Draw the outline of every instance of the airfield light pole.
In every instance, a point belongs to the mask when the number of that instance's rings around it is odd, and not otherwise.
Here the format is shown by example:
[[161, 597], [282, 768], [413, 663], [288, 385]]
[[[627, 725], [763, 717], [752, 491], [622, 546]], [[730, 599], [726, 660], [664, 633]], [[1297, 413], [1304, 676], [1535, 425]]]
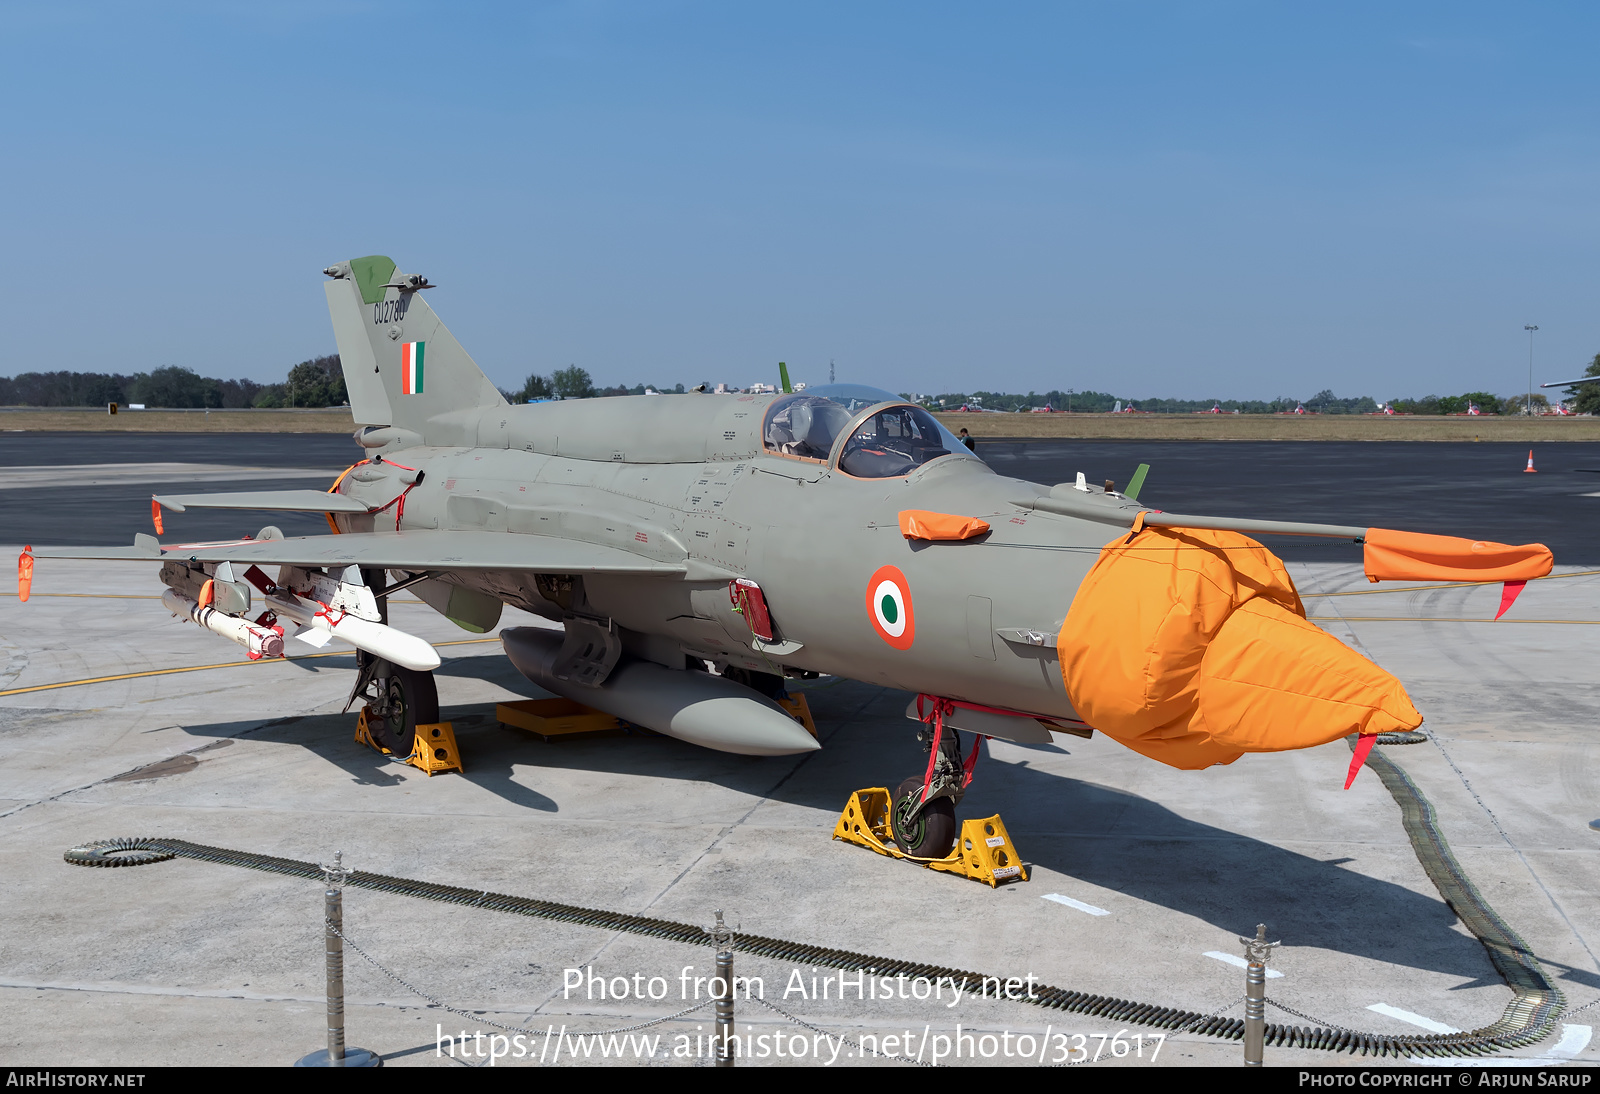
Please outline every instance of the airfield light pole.
[[1524, 329], [1529, 333], [1529, 376], [1527, 410], [1529, 417], [1533, 415], [1532, 403], [1534, 334], [1539, 328], [1535, 325], [1525, 325]]

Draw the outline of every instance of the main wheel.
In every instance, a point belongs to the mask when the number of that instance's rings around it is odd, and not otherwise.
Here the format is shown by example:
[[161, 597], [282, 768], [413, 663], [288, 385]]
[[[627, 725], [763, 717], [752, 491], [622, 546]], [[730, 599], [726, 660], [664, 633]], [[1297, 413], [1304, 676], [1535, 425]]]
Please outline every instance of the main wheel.
[[893, 795], [891, 810], [891, 832], [896, 843], [903, 852], [912, 857], [938, 859], [948, 855], [956, 840], [957, 826], [953, 802], [948, 798], [937, 798], [929, 802], [913, 819], [909, 819], [923, 787], [923, 778], [914, 776], [903, 781]]
[[438, 698], [433, 674], [394, 666], [385, 684], [385, 698], [389, 713], [382, 721], [382, 730], [375, 735], [381, 744], [400, 757], [409, 756], [412, 752], [417, 724], [436, 723], [439, 719]]

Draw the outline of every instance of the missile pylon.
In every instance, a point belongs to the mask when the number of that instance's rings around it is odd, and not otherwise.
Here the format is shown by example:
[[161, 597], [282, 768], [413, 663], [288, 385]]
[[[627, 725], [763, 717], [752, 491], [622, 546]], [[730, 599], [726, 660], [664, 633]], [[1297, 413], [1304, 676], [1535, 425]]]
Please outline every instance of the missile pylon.
[[171, 589], [166, 589], [162, 595], [162, 604], [176, 615], [185, 616], [193, 622], [244, 647], [251, 660], [283, 656], [283, 636], [279, 630], [258, 625], [238, 617], [228, 615], [210, 607], [202, 607], [195, 601]]

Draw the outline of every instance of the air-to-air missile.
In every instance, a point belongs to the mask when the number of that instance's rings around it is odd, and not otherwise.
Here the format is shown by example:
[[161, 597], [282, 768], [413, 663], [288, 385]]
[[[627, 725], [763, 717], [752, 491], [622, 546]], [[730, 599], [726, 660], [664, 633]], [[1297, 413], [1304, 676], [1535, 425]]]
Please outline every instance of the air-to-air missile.
[[226, 614], [210, 606], [203, 606], [170, 588], [161, 595], [162, 604], [175, 615], [183, 616], [203, 627], [244, 647], [252, 660], [283, 656], [283, 635], [280, 630], [261, 626], [239, 617]]
[[[1550, 551], [1359, 527], [1186, 516], [1157, 511], [1110, 483], [1042, 485], [997, 475], [918, 406], [890, 397], [867, 402], [856, 392], [613, 397], [509, 406], [421, 297], [432, 284], [377, 255], [328, 267], [327, 297], [363, 458], [323, 492], [304, 490], [156, 497], [157, 512], [204, 508], [325, 513], [335, 534], [163, 546], [147, 535], [126, 549], [39, 549], [37, 556], [160, 561], [162, 581], [185, 599], [173, 609], [237, 640], [284, 619], [358, 647], [354, 700], [364, 696], [390, 747], [408, 751], [415, 724], [438, 720], [431, 646], [386, 624], [386, 598], [405, 587], [466, 630], [490, 632], [507, 604], [547, 619], [546, 628], [509, 628], [500, 635], [512, 664], [539, 686], [627, 720], [713, 748], [762, 756], [818, 747], [774, 702], [790, 679], [833, 674], [907, 691], [930, 764], [898, 787], [893, 813], [895, 837], [913, 854], [943, 854], [954, 837], [953, 807], [972, 775], [958, 732], [1031, 741], [1098, 731], [1171, 766], [1202, 769], [1254, 751], [1279, 751], [1415, 728], [1422, 720], [1396, 679], [1308, 621], [1284, 565], [1252, 535], [1326, 535], [1362, 543], [1369, 578], [1508, 581], [1507, 594], [1551, 568]], [[251, 620], [246, 585], [261, 592], [266, 610]]]

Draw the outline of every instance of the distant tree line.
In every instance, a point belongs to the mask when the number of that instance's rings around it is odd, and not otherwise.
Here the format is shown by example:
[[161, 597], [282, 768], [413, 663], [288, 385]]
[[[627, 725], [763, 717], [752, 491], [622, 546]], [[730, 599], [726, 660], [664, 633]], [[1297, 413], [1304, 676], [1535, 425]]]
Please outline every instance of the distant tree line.
[[587, 370], [574, 365], [554, 372], [548, 377], [536, 374], [529, 375], [520, 391], [502, 390], [502, 395], [511, 403], [523, 403], [554, 398], [567, 399], [633, 395], [644, 395], [647, 389], [663, 393], [685, 393], [684, 385], [679, 383], [671, 387], [639, 384], [629, 387], [624, 385], [602, 388], [596, 386]]
[[[1029, 393], [1025, 395], [983, 391], [915, 397], [924, 405], [934, 409], [952, 410], [964, 405], [981, 405], [984, 409], [1023, 412], [1048, 406], [1057, 411], [1104, 413], [1113, 411], [1117, 404], [1150, 413], [1189, 413], [1210, 411], [1214, 406], [1228, 413], [1259, 414], [1291, 413], [1303, 406], [1307, 412], [1321, 414], [1372, 414], [1384, 406], [1369, 396], [1342, 398], [1325, 389], [1303, 400], [1285, 396], [1268, 400], [1128, 398], [1092, 391]], [[1482, 415], [1522, 414], [1530, 401], [1526, 393], [1502, 397], [1479, 391], [1447, 396], [1431, 395], [1415, 399], [1394, 399], [1388, 404], [1398, 413], [1424, 415], [1466, 414], [1474, 407]], [[1600, 413], [1600, 354], [1584, 375], [1596, 376], [1598, 382], [1577, 387], [1572, 407], [1578, 413]], [[1550, 408], [1550, 401], [1545, 394], [1533, 393], [1532, 404], [1536, 411]]]
[[10, 378], [0, 377], [0, 405], [67, 407], [142, 404], [152, 408], [212, 409], [301, 407], [314, 408], [344, 405], [348, 398], [338, 355], [330, 355], [306, 360], [292, 367], [284, 384], [262, 384], [254, 381], [204, 377], [187, 368], [171, 366], [129, 375], [115, 373], [29, 372]]
[[[338, 354], [310, 358], [291, 367], [285, 382], [272, 384], [204, 377], [187, 368], [168, 366], [144, 373], [27, 372], [11, 378], [0, 377], [0, 405], [58, 407], [140, 403], [153, 408], [319, 408], [346, 405], [348, 396]], [[1367, 414], [1379, 411], [1382, 405], [1369, 396], [1340, 398], [1327, 388], [1301, 401], [1284, 395], [1268, 400], [1130, 398], [1097, 391], [1056, 390], [1019, 394], [988, 391], [905, 396], [931, 408], [951, 410], [966, 404], [1017, 412], [1048, 406], [1059, 411], [1107, 413], [1118, 404], [1151, 413], [1194, 413], [1212, 409], [1249, 414], [1292, 413], [1298, 406], [1319, 414]], [[664, 393], [684, 393], [684, 384], [597, 387], [588, 371], [574, 364], [546, 375], [530, 374], [519, 391], [501, 390], [509, 402], [522, 403], [541, 399], [641, 395], [648, 389]], [[1479, 390], [1456, 395], [1391, 400], [1395, 412], [1422, 415], [1462, 414], [1474, 406], [1482, 414], [1521, 414], [1529, 403], [1526, 392], [1502, 397]], [[1597, 353], [1584, 373], [1597, 381], [1576, 387], [1565, 397], [1577, 413], [1600, 413], [1600, 357]], [[1534, 393], [1531, 400], [1535, 409], [1549, 408], [1547, 395]]]
[[953, 409], [964, 404], [981, 404], [984, 408], [1022, 412], [1047, 406], [1059, 411], [1101, 413], [1112, 412], [1119, 403], [1125, 408], [1132, 405], [1143, 411], [1158, 413], [1188, 413], [1211, 410], [1215, 405], [1224, 411], [1259, 414], [1292, 412], [1302, 404], [1307, 411], [1330, 414], [1373, 413], [1380, 407], [1371, 397], [1339, 398], [1329, 389], [1303, 400], [1283, 395], [1269, 400], [1133, 398], [1095, 391], [1030, 392], [1025, 395], [996, 392], [947, 393], [920, 399], [926, 405]]
[[[1393, 406], [1397, 413], [1445, 415], [1469, 413], [1473, 408], [1486, 415], [1511, 415], [1523, 413], [1529, 404], [1529, 397], [1526, 393], [1500, 398], [1491, 393], [1478, 391], [1456, 396], [1427, 396], [1420, 399], [1394, 399]], [[1537, 410], [1549, 409], [1549, 398], [1540, 392], [1532, 395], [1532, 405]]]

